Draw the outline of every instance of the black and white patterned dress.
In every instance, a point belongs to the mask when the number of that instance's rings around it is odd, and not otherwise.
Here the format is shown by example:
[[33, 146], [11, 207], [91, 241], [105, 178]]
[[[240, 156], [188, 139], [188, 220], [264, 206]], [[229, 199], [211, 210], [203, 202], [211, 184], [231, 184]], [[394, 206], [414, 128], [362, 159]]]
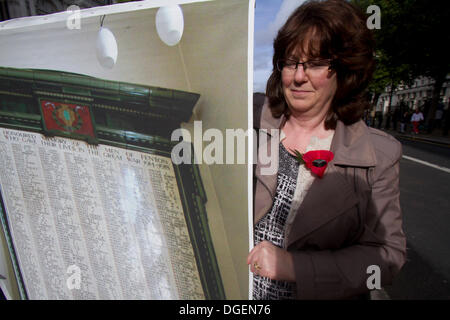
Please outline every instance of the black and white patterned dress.
[[[293, 155], [290, 154], [280, 141], [279, 148], [279, 167], [277, 179], [277, 187], [273, 205], [269, 213], [265, 216], [255, 225], [254, 232], [254, 241], [255, 245], [264, 240], [269, 241], [280, 248], [284, 248], [286, 220], [291, 208], [291, 204], [296, 188], [299, 164]], [[294, 299], [296, 294], [296, 284], [293, 282], [279, 281], [260, 276], [255, 274], [253, 279], [253, 299], [271, 300]]]

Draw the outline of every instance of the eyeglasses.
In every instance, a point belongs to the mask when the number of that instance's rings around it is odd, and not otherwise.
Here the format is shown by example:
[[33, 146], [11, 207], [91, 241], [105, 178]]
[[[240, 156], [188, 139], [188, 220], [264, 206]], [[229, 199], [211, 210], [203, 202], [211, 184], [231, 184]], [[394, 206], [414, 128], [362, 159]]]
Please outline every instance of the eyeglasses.
[[321, 72], [326, 69], [328, 69], [331, 67], [332, 61], [331, 59], [327, 59], [313, 60], [302, 62], [291, 59], [279, 59], [276, 64], [278, 71], [285, 71], [289, 73], [293, 73], [297, 70], [299, 65], [302, 65], [304, 72], [310, 75], [315, 75]]

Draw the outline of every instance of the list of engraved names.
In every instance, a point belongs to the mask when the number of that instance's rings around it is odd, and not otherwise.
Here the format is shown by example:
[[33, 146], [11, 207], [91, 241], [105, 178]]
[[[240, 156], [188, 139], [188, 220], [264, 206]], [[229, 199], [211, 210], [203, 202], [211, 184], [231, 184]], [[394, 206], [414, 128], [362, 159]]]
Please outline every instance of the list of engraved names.
[[[57, 137], [47, 138], [40, 134], [0, 128], [0, 185], [10, 230], [29, 299], [203, 299], [204, 297], [191, 242], [189, 236], [173, 167], [170, 158], [103, 145], [95, 146], [80, 141]], [[72, 270], [78, 270], [79, 280], [74, 282]]]

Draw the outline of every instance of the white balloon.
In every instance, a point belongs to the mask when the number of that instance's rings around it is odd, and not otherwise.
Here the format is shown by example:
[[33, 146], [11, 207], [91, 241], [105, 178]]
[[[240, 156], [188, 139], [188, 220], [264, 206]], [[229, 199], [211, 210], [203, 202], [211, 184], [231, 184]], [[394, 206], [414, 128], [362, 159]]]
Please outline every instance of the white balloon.
[[181, 39], [183, 33], [184, 27], [184, 19], [181, 7], [178, 5], [172, 5], [159, 8], [156, 15], [156, 26], [157, 32], [161, 40], [166, 44], [172, 46], [176, 45]]
[[118, 49], [116, 40], [112, 32], [108, 29], [102, 26], [97, 37], [97, 42], [96, 47], [97, 57], [101, 65], [106, 68], [112, 69], [116, 62], [118, 53]]

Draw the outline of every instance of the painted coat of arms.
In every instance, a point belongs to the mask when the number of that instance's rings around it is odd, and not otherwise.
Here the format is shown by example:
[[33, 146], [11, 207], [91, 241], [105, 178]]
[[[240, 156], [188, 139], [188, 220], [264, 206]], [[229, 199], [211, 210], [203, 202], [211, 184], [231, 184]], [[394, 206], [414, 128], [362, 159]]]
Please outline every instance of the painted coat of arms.
[[79, 138], [86, 140], [91, 143], [96, 143], [96, 137], [89, 106], [67, 103], [44, 100], [40, 100], [41, 110], [44, 123], [44, 127], [46, 132], [51, 135], [60, 135], [68, 137]]

